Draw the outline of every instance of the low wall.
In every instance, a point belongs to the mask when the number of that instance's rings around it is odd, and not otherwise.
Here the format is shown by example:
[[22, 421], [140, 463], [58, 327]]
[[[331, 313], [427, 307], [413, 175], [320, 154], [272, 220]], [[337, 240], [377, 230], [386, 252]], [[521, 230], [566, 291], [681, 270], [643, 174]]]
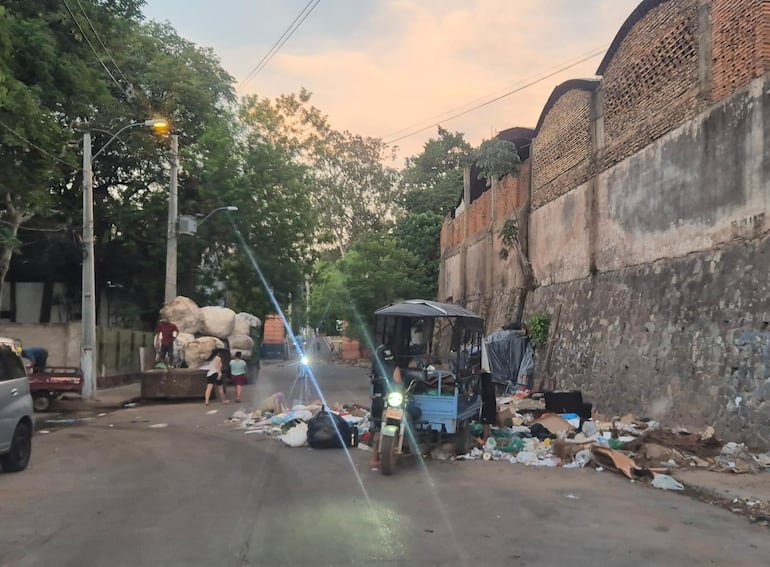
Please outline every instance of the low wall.
[[762, 239], [730, 242], [719, 250], [694, 253], [681, 258], [662, 260], [574, 281], [541, 287], [531, 294], [527, 304], [527, 313], [543, 310], [553, 313], [561, 303], [560, 322], [551, 364], [559, 388], [581, 388], [597, 410], [607, 415], [633, 412], [682, 426], [715, 426], [720, 436], [767, 449], [770, 445], [770, 257], [770, 236]]
[[[0, 335], [17, 338], [26, 346], [41, 346], [49, 351], [48, 364], [52, 366], [65, 366], [80, 367], [81, 326], [79, 322], [73, 323], [55, 323], [43, 324], [21, 323], [0, 323]], [[120, 329], [109, 329], [97, 328], [97, 374], [103, 376], [129, 374], [140, 371], [140, 347], [153, 347], [153, 333]]]

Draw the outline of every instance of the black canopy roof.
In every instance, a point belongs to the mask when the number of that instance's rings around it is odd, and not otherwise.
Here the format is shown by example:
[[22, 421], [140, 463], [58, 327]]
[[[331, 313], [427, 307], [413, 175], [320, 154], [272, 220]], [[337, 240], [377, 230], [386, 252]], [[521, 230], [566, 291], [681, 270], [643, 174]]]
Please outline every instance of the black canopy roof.
[[375, 315], [380, 316], [432, 317], [458, 317], [483, 321], [482, 317], [457, 305], [441, 303], [428, 300], [414, 299], [387, 305], [375, 311]]

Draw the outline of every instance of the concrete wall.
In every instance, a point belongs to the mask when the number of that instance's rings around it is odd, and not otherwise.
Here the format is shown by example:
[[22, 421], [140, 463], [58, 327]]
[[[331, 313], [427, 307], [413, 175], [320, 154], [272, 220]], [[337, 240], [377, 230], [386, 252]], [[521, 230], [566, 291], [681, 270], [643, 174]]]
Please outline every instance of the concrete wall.
[[[497, 328], [510, 320], [515, 306], [516, 290], [522, 285], [523, 277], [515, 253], [504, 259], [501, 254], [503, 246], [499, 233], [507, 219], [517, 218], [521, 224], [521, 230], [527, 231], [524, 211], [527, 205], [530, 179], [530, 162], [525, 160], [518, 175], [508, 176], [499, 182], [495, 182], [478, 198], [457, 211], [455, 218], [447, 217], [442, 227], [441, 251], [438, 300], [458, 303], [487, 318], [487, 328]], [[466, 185], [470, 178], [466, 174]], [[459, 235], [468, 233], [463, 239]]]
[[[528, 297], [525, 317], [539, 310], [562, 313], [550, 367], [559, 387], [581, 387], [601, 412], [639, 411], [673, 425], [715, 425], [721, 436], [770, 447], [770, 248], [770, 186], [770, 10], [770, 2], [759, 0], [643, 0], [619, 31], [598, 70], [599, 81], [570, 80], [556, 88], [544, 108], [532, 146], [531, 212], [528, 231], [530, 256], [538, 286]], [[467, 233], [442, 240], [443, 280], [470, 283], [454, 301], [488, 306], [488, 330], [494, 330], [507, 306], [497, 298], [507, 285], [520, 285], [515, 266], [506, 267], [515, 276], [501, 283], [499, 266], [480, 266], [477, 260], [448, 261], [463, 250], [477, 258], [493, 258], [497, 240]], [[494, 234], [497, 220], [493, 199], [487, 232]], [[456, 221], [466, 219], [473, 202]], [[486, 268], [488, 274], [484, 282], [477, 276]], [[483, 231], [474, 220], [474, 231]]]
[[[0, 323], [0, 335], [20, 339], [25, 346], [41, 346], [49, 351], [48, 366], [65, 366], [80, 367], [80, 359], [81, 325], [76, 323], [53, 324]], [[153, 334], [139, 331], [97, 328], [97, 373], [101, 376], [132, 373], [140, 370], [139, 349], [143, 347], [153, 348]]]
[[720, 248], [640, 265], [569, 282], [540, 287], [531, 296], [527, 304], [528, 313], [544, 310], [552, 313], [561, 304], [560, 324], [551, 366], [560, 388], [580, 388], [598, 411], [609, 415], [631, 412], [661, 420], [667, 424], [694, 427], [714, 425], [722, 438], [741, 441], [766, 450], [770, 445], [770, 249], [770, 237], [750, 241], [736, 240]]

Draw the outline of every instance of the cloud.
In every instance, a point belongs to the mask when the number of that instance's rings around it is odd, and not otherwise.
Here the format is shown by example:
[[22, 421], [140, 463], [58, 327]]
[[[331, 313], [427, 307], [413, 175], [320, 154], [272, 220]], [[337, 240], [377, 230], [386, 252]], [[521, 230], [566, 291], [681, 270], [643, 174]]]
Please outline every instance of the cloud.
[[[426, 120], [453, 108], [467, 108], [469, 102], [503, 92], [542, 76], [596, 48], [608, 46], [620, 26], [636, 5], [636, 0], [584, 0], [578, 3], [570, 0], [529, 1], [479, 0], [472, 2], [456, 0], [398, 0], [380, 3], [347, 37], [326, 38], [315, 42], [306, 37], [302, 45], [281, 51], [245, 91], [271, 96], [305, 87], [314, 92], [313, 103], [329, 115], [333, 126], [370, 136], [387, 137], [406, 127], [426, 125]], [[534, 126], [547, 97], [556, 85], [570, 78], [592, 76], [601, 58], [596, 58], [482, 109], [442, 124], [452, 130], [461, 130], [474, 145], [500, 130], [513, 126]], [[434, 128], [399, 142], [400, 158], [419, 152], [423, 143], [436, 132]], [[226, 66], [229, 56], [222, 54]]]

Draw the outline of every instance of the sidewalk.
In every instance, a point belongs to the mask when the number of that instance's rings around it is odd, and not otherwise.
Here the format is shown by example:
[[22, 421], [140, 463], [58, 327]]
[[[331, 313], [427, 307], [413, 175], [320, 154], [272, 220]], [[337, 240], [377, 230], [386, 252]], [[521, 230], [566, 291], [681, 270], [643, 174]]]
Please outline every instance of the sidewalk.
[[55, 411], [60, 412], [79, 412], [112, 409], [123, 407], [124, 403], [137, 399], [141, 396], [141, 383], [136, 382], [130, 384], [97, 390], [96, 395], [94, 400], [84, 400], [77, 396], [66, 396], [55, 406]]
[[687, 494], [706, 502], [717, 505], [733, 512], [747, 517], [752, 521], [770, 528], [770, 471], [761, 472], [754, 474], [749, 473], [741, 474], [703, 470], [683, 470], [672, 473], [675, 478], [685, 485]]

